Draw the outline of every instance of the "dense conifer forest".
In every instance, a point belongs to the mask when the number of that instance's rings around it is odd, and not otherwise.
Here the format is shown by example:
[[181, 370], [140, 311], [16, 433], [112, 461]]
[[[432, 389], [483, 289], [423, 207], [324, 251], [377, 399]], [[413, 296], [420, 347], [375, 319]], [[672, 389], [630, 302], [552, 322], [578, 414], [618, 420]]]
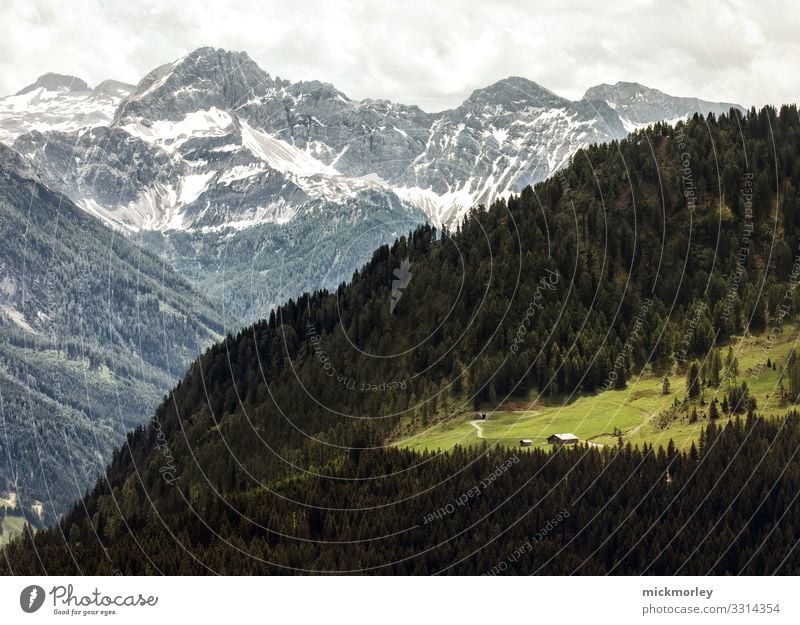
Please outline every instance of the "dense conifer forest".
[[[477, 447], [442, 453], [416, 453], [396, 447], [406, 433], [420, 431], [455, 414], [533, 395], [563, 399], [624, 387], [632, 375], [685, 371], [690, 399], [705, 385], [720, 385], [735, 363], [725, 361], [725, 345], [734, 334], [765, 332], [795, 315], [794, 273], [800, 238], [800, 120], [795, 106], [657, 125], [618, 142], [581, 150], [558, 176], [484, 210], [476, 210], [454, 233], [423, 227], [378, 251], [349, 284], [290, 300], [267, 318], [210, 348], [162, 403], [148, 425], [132, 432], [100, 482], [56, 527], [10, 544], [0, 564], [10, 573], [287, 573], [296, 572], [620, 574], [798, 573], [799, 416], [759, 415], [742, 378], [727, 386], [726, 409], [740, 418], [722, 427], [709, 415], [698, 443], [682, 453], [673, 447], [580, 447], [549, 452]], [[411, 275], [398, 294], [397, 270], [405, 265]]]
[[159, 488], [157, 474], [149, 487], [156, 509], [148, 509], [135, 478], [127, 478], [111, 497], [112, 487], [105, 481], [57, 528], [14, 543], [6, 551], [6, 570], [18, 574], [247, 574], [283, 574], [321, 572], [397, 574], [797, 574], [800, 570], [798, 484], [800, 480], [800, 419], [795, 412], [788, 418], [770, 421], [754, 417], [720, 428], [712, 423], [689, 453], [676, 453], [674, 448], [578, 448], [551, 453], [495, 449], [464, 450], [434, 456], [392, 449], [351, 454], [335, 468], [335, 481], [315, 475], [258, 489], [233, 487], [223, 502], [211, 492]]

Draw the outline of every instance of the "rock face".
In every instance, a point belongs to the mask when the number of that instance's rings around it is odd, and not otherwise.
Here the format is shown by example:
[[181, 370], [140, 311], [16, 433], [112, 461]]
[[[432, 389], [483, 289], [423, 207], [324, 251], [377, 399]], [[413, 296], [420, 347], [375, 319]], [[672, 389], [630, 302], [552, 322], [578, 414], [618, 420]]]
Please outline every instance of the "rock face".
[[67, 133], [56, 131], [41, 133], [37, 131], [23, 135], [15, 141], [15, 148], [36, 164], [38, 174], [45, 183], [77, 200], [82, 207], [113, 225], [122, 227], [132, 223], [152, 223], [155, 219], [146, 195], [142, 197], [143, 192], [153, 193], [168, 186], [182, 171], [182, 164], [163, 152], [153, 150], [143, 141], [118, 128], [100, 126], [83, 131]]
[[[273, 259], [295, 251], [287, 247], [289, 231], [322, 238], [335, 231], [343, 246], [350, 238], [361, 243], [349, 248], [350, 262], [335, 278], [345, 277], [367, 259], [375, 244], [386, 242], [419, 222], [453, 226], [472, 208], [544, 179], [562, 167], [578, 149], [592, 143], [619, 139], [641, 124], [703, 112], [724, 112], [730, 106], [674, 97], [632, 83], [593, 87], [579, 102], [566, 99], [525, 78], [511, 77], [474, 92], [458, 108], [434, 114], [384, 100], [354, 101], [328, 83], [313, 81], [292, 83], [263, 71], [247, 54], [204, 47], [148, 73], [134, 89], [108, 80], [92, 91], [80, 80], [48, 74], [18, 96], [0, 100], [0, 128], [14, 138], [14, 147], [31, 159], [47, 184], [68, 194], [83, 208], [124, 232], [163, 243], [174, 266], [187, 267], [198, 285], [218, 287], [217, 273], [197, 274], [196, 267], [213, 265], [209, 250], [221, 251], [216, 238], [243, 254], [227, 256], [229, 274], [248, 270], [261, 290], [255, 308], [237, 307], [234, 312], [245, 322], [267, 314], [263, 307], [279, 303], [278, 286], [289, 278], [273, 266], [255, 264], [237, 240], [262, 240], [244, 231], [255, 228], [273, 239], [267, 244]], [[51, 127], [27, 121], [22, 125], [3, 113], [3, 104], [15, 98], [42, 98], [82, 97], [80, 110], [88, 109], [90, 102], [116, 102], [115, 111], [87, 119], [65, 119]], [[338, 246], [331, 241], [328, 257], [314, 250], [320, 268], [301, 282], [304, 288], [336, 286], [324, 277]], [[14, 112], [26, 108], [25, 102], [13, 101]], [[329, 228], [329, 220], [349, 228]], [[193, 261], [197, 249], [204, 260]]]

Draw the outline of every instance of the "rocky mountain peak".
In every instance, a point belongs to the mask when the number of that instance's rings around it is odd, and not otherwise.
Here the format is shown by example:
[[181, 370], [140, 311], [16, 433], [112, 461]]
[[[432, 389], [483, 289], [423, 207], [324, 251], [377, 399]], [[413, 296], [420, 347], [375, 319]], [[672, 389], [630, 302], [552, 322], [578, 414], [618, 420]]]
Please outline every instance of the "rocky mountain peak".
[[513, 76], [501, 80], [491, 85], [474, 91], [467, 99], [462, 106], [467, 107], [489, 107], [500, 106], [506, 110], [515, 111], [531, 107], [540, 108], [554, 108], [564, 106], [568, 101], [535, 82], [522, 77]]
[[584, 95], [585, 99], [605, 100], [609, 97], [624, 98], [632, 99], [636, 97], [644, 98], [656, 94], [665, 95], [657, 89], [648, 87], [636, 82], [619, 81], [614, 84], [603, 83], [589, 88]]
[[[269, 75], [245, 53], [204, 46], [151, 71], [127, 94], [128, 85], [108, 82], [97, 87], [121, 97], [109, 132], [21, 135], [20, 127], [36, 129], [49, 125], [61, 131], [96, 126], [95, 121], [82, 118], [66, 128], [60, 113], [43, 121], [41, 115], [10, 119], [8, 135], [18, 137], [15, 147], [57, 178], [60, 171], [76, 172], [68, 190], [106, 217], [113, 214], [114, 224], [132, 228], [189, 230], [234, 223], [238, 226], [292, 219], [312, 203], [323, 201], [345, 206], [354, 196], [378, 189], [387, 197], [394, 195], [438, 224], [456, 224], [469, 209], [544, 179], [565, 165], [581, 146], [624, 138], [632, 130], [656, 121], [676, 121], [697, 112], [727, 112], [729, 105], [688, 98], [676, 98], [636, 83], [602, 84], [588, 90], [584, 98], [573, 102], [524, 77], [510, 76], [475, 91], [457, 108], [436, 113], [382, 99], [352, 100], [332, 84], [316, 80], [293, 82]], [[124, 183], [134, 163], [139, 170], [133, 186]], [[102, 153], [108, 162], [95, 162]], [[113, 99], [105, 96], [93, 104]]]
[[78, 92], [91, 90], [87, 83], [81, 79], [74, 76], [49, 72], [42, 75], [34, 82], [16, 93], [17, 96], [24, 95], [37, 89], [42, 88], [48, 91], [76, 91]]
[[619, 81], [613, 85], [604, 83], [588, 88], [583, 99], [604, 101], [616, 111], [628, 131], [661, 121], [674, 122], [697, 113], [705, 114], [712, 113], [717, 115], [728, 113], [731, 108], [744, 111], [739, 105], [726, 102], [710, 102], [696, 98], [671, 96], [659, 90], [634, 82]]
[[133, 85], [115, 80], [109, 79], [103, 81], [93, 89], [93, 95], [98, 96], [122, 97], [126, 96], [135, 89], [135, 85]]
[[133, 118], [176, 120], [182, 119], [187, 113], [214, 108], [222, 110], [233, 110], [263, 95], [269, 90], [276, 87], [276, 82], [253, 61], [245, 52], [234, 52], [204, 46], [170, 64], [162, 65], [147, 74], [120, 106], [115, 117], [117, 123]]

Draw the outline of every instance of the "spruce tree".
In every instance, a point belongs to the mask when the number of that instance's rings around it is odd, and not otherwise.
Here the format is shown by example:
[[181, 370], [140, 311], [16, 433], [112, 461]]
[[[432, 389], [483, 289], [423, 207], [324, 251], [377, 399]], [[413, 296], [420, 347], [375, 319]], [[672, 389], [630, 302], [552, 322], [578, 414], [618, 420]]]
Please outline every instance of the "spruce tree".
[[695, 359], [691, 364], [687, 372], [686, 385], [688, 399], [696, 399], [700, 393], [700, 385], [699, 364]]

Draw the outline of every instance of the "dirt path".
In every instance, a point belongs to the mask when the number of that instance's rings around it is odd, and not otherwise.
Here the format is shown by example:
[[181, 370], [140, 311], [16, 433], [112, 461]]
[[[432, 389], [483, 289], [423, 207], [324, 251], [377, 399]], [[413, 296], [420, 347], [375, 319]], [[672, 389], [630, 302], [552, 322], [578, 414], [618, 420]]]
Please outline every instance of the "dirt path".
[[631, 436], [635, 434], [645, 426], [648, 424], [658, 415], [659, 411], [655, 410], [645, 415], [644, 419], [642, 422], [631, 429], [624, 435]]
[[482, 424], [481, 420], [473, 420], [469, 422], [477, 431], [477, 436], [479, 439], [483, 439], [484, 437], [483, 431]]

